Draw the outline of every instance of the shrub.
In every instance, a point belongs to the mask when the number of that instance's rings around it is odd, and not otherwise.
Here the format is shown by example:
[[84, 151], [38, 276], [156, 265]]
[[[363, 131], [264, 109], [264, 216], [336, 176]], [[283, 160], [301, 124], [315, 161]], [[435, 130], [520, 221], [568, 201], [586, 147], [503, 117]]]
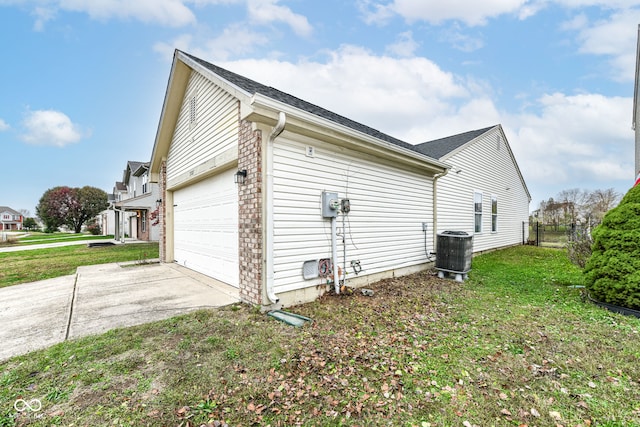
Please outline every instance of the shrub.
[[585, 285], [592, 297], [603, 302], [634, 309], [640, 309], [640, 184], [631, 189], [624, 197], [618, 206], [607, 213], [602, 222], [593, 232], [592, 254], [585, 267]]
[[94, 222], [91, 222], [86, 226], [86, 230], [93, 235], [99, 235], [102, 233], [100, 225], [97, 222], [93, 221]]
[[592, 239], [588, 232], [584, 232], [574, 237], [567, 242], [567, 247], [569, 260], [575, 265], [583, 269], [585, 268], [587, 262], [591, 256], [592, 252], [591, 248], [593, 243]]

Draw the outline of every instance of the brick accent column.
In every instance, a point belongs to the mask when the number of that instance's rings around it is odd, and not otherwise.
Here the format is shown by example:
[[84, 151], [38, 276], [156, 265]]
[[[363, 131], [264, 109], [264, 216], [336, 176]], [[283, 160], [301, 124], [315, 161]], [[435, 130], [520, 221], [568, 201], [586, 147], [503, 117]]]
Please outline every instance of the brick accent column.
[[251, 122], [240, 121], [238, 148], [238, 170], [246, 169], [247, 173], [244, 184], [238, 184], [239, 206], [239, 290], [240, 298], [245, 302], [252, 304], [262, 304], [263, 255], [262, 238], [263, 229], [262, 224], [262, 133], [258, 130], [253, 131]]
[[160, 227], [159, 246], [159, 256], [161, 262], [167, 262], [166, 255], [166, 224], [165, 219], [166, 197], [166, 161], [162, 161], [160, 168], [159, 185], [160, 197], [162, 200], [159, 210], [158, 215], [158, 219]]

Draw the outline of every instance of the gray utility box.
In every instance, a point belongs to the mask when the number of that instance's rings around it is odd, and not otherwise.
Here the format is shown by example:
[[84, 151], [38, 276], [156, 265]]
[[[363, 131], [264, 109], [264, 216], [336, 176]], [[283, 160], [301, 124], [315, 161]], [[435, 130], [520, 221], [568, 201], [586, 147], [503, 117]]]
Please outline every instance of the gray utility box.
[[471, 269], [471, 265], [473, 250], [473, 236], [463, 231], [445, 231], [437, 235], [436, 260], [436, 269], [439, 270], [438, 276], [442, 278], [448, 273], [454, 273], [457, 281], [462, 281], [467, 278], [467, 274]]

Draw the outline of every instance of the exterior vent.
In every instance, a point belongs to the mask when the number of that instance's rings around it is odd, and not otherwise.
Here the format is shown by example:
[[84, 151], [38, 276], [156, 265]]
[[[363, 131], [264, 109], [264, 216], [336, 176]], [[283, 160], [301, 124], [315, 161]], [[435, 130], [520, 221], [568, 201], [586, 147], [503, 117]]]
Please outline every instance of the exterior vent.
[[463, 231], [445, 231], [437, 235], [436, 262], [436, 269], [439, 270], [438, 276], [443, 279], [447, 273], [454, 273], [456, 281], [462, 281], [467, 278], [467, 274], [471, 269], [471, 264], [473, 249], [473, 236]]

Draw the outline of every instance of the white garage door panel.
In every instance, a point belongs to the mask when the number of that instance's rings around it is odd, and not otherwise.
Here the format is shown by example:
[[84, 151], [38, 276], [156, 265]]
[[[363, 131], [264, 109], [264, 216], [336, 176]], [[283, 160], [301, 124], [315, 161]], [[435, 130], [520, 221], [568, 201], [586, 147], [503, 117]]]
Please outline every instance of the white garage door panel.
[[237, 190], [233, 177], [233, 169], [174, 192], [174, 256], [177, 263], [226, 283], [237, 287], [239, 282], [238, 249], [238, 201]]

